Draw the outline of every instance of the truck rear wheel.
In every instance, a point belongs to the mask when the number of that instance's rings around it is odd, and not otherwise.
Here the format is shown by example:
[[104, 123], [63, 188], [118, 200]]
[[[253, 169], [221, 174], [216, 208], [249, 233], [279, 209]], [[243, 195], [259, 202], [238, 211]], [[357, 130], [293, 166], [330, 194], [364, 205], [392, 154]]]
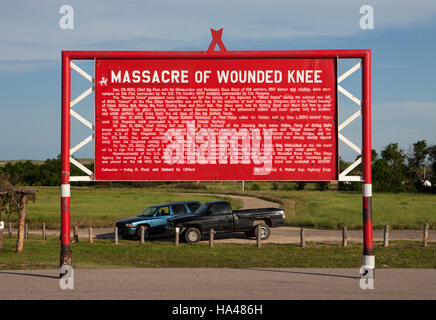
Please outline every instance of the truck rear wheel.
[[[270, 227], [266, 224], [265, 223], [261, 223], [260, 225], [261, 231], [260, 229], [261, 235], [261, 240], [265, 240], [268, 239], [271, 233]], [[256, 225], [253, 229], [254, 235], [256, 238], [257, 236], [257, 227]]]
[[186, 242], [191, 244], [196, 243], [200, 240], [201, 236], [201, 234], [199, 230], [197, 228], [193, 227], [189, 227], [183, 234]]

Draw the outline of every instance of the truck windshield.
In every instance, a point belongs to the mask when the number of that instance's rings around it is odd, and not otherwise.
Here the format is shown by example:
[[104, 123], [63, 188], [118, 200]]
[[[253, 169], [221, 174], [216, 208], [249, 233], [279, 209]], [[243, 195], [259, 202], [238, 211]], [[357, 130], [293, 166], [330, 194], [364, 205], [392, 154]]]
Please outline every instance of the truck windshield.
[[151, 207], [147, 208], [142, 212], [139, 215], [139, 216], [144, 217], [148, 217], [153, 216], [157, 209], [156, 207]]

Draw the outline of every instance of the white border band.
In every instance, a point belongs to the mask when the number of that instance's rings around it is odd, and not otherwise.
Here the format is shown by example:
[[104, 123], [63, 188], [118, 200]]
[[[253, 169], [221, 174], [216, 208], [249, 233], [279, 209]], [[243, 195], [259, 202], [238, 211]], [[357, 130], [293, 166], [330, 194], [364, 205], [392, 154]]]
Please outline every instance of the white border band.
[[363, 197], [372, 197], [372, 184], [363, 184], [362, 189], [363, 193]]
[[367, 268], [371, 268], [374, 269], [375, 267], [375, 256], [373, 255], [364, 255], [363, 260], [363, 266]]
[[61, 197], [70, 197], [70, 184], [61, 184]]

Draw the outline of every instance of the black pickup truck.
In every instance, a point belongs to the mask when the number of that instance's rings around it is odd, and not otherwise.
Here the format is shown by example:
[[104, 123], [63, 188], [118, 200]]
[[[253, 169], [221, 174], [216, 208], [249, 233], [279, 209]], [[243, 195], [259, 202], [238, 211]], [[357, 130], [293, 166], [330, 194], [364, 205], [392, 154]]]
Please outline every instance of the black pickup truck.
[[252, 237], [256, 236], [256, 226], [260, 224], [261, 228], [261, 239], [264, 240], [268, 238], [271, 232], [270, 228], [284, 225], [285, 213], [283, 209], [277, 208], [268, 208], [256, 209], [238, 210], [232, 211], [231, 204], [227, 201], [212, 201], [204, 204], [194, 212], [194, 214], [172, 218], [168, 219], [167, 226], [168, 231], [174, 233], [176, 227], [178, 227], [182, 239], [189, 243], [195, 243], [200, 240], [202, 234], [208, 234], [210, 229], [214, 229], [214, 231], [221, 233], [244, 232], [247, 236]]

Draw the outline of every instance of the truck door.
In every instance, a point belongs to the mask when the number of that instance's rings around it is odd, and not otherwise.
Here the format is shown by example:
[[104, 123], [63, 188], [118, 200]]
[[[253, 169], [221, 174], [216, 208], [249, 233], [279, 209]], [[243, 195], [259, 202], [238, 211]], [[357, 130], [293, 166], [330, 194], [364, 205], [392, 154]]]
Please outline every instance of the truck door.
[[212, 220], [213, 222], [210, 227], [219, 232], [231, 232], [233, 229], [233, 216], [230, 205], [227, 203], [216, 203], [210, 207], [210, 212], [213, 218]]
[[249, 230], [252, 225], [253, 220], [246, 216], [235, 213], [233, 215], [233, 230], [234, 232], [241, 231], [245, 231]]
[[160, 207], [159, 206], [157, 214], [156, 212], [156, 218], [152, 221], [151, 225], [152, 229], [152, 233], [156, 234], [157, 233], [161, 233], [166, 231], [165, 227], [167, 222], [167, 220], [170, 216], [171, 212], [169, 207]]

